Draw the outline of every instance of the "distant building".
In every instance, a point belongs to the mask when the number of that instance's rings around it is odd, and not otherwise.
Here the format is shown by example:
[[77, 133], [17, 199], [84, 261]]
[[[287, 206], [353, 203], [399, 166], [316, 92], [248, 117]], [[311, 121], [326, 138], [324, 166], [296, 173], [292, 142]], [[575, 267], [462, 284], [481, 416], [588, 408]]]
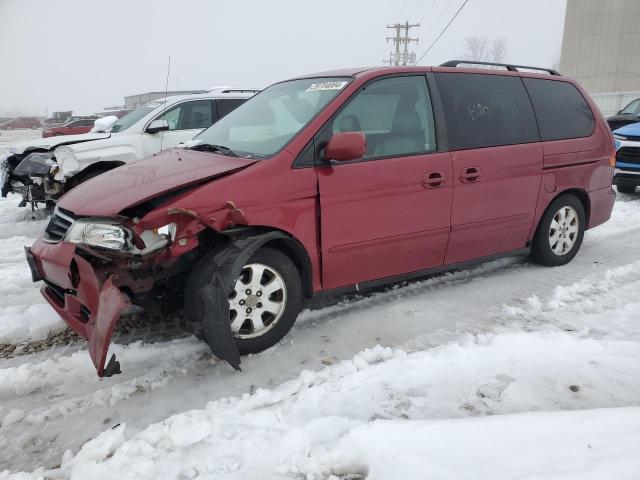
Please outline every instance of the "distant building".
[[640, 0], [567, 0], [567, 4], [560, 67], [561, 73], [579, 81], [594, 98], [605, 115], [613, 114], [631, 100], [640, 96]]
[[200, 93], [204, 93], [206, 90], [189, 90], [185, 91], [171, 91], [151, 92], [135, 95], [125, 97], [124, 109], [131, 110], [136, 108], [150, 101], [168, 96], [182, 95]]

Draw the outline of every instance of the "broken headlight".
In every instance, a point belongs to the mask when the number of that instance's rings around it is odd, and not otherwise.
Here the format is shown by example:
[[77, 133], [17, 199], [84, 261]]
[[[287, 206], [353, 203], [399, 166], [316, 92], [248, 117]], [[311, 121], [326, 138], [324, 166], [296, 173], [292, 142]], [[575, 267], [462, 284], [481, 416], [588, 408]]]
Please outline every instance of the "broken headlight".
[[118, 223], [105, 220], [79, 219], [73, 224], [66, 235], [65, 240], [71, 243], [77, 243], [89, 246], [125, 252], [141, 255], [148, 254], [166, 246], [169, 242], [175, 238], [176, 225], [173, 223], [157, 229], [143, 231], [140, 237], [146, 246], [142, 249], [137, 248], [132, 241], [133, 235], [130, 230]]
[[78, 220], [70, 228], [65, 238], [66, 242], [84, 244], [90, 246], [115, 250], [127, 250], [128, 240], [130, 237], [130, 232], [122, 226], [116, 223], [100, 222], [89, 220]]
[[57, 166], [56, 162], [52, 159], [52, 152], [35, 152], [25, 156], [23, 160], [17, 165], [13, 171], [13, 175], [18, 176], [27, 176], [46, 177], [54, 172]]

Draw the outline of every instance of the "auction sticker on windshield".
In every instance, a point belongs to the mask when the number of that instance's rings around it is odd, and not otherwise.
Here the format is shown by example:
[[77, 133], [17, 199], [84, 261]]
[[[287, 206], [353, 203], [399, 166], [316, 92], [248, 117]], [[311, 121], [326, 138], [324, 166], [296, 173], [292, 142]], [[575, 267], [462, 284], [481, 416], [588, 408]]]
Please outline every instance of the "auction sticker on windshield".
[[306, 90], [308, 92], [313, 91], [336, 90], [340, 90], [350, 82], [346, 81], [330, 81], [328, 82], [324, 82], [314, 83], [309, 86]]

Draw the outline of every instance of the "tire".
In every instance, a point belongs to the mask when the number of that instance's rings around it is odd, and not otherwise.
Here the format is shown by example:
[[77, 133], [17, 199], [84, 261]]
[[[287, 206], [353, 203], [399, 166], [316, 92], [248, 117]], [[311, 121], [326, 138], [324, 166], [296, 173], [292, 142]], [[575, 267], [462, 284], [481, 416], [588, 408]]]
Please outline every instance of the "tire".
[[[579, 250], [583, 240], [586, 223], [586, 217], [583, 204], [576, 196], [569, 194], [564, 194], [553, 201], [542, 216], [532, 243], [530, 258], [536, 263], [548, 266], [556, 266], [565, 265], [573, 259]], [[559, 225], [560, 229], [554, 227]]]
[[[281, 251], [264, 246], [256, 252], [248, 262], [239, 279], [235, 280], [235, 286], [230, 301], [230, 320], [238, 350], [241, 355], [261, 352], [277, 344], [290, 331], [302, 308], [303, 295], [300, 275], [293, 261]], [[201, 327], [205, 314], [201, 303], [198, 299], [198, 292], [208, 284], [217, 268], [215, 258], [219, 250], [210, 253], [204, 257], [192, 272], [187, 282], [185, 294], [185, 315], [192, 329], [198, 331]], [[259, 299], [267, 297], [258, 297], [255, 291], [247, 294], [254, 282], [244, 283], [250, 279], [248, 267], [252, 265], [264, 266], [266, 272], [263, 276], [265, 286], [271, 284], [268, 280], [280, 280], [284, 288], [269, 295], [270, 305], [279, 304], [283, 307], [278, 315], [271, 314]], [[259, 316], [264, 323], [264, 330], [256, 329], [253, 318], [257, 320]], [[245, 313], [247, 308], [253, 311], [249, 314]], [[271, 272], [275, 272], [277, 277], [271, 277]], [[240, 317], [251, 316], [246, 319]], [[241, 328], [236, 329], [239, 323]]]
[[634, 194], [636, 190], [636, 186], [624, 185], [618, 185], [616, 190], [620, 193], [629, 194]]
[[32, 130], [36, 130], [40, 128], [40, 126], [36, 124], [33, 124], [31, 127]]

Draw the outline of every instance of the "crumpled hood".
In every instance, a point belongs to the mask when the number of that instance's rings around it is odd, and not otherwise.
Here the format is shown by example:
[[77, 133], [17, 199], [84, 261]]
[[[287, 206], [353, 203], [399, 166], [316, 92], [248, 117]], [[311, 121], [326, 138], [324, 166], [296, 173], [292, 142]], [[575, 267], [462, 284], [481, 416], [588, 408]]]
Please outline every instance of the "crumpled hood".
[[614, 133], [625, 136], [640, 136], [640, 121], [639, 123], [635, 123], [624, 126], [614, 131]]
[[88, 134], [47, 137], [49, 138], [40, 138], [8, 145], [8, 146], [2, 148], [12, 154], [21, 154], [30, 149], [40, 149], [51, 150], [58, 146], [63, 145], [102, 139], [110, 137], [111, 133], [86, 133]]
[[123, 210], [151, 199], [161, 194], [223, 175], [248, 166], [256, 162], [256, 160], [220, 155], [207, 152], [200, 152], [181, 149], [172, 149], [160, 153], [141, 161], [114, 169], [75, 187], [62, 197], [58, 203], [60, 207], [81, 216], [99, 216], [112, 217], [117, 215]]

